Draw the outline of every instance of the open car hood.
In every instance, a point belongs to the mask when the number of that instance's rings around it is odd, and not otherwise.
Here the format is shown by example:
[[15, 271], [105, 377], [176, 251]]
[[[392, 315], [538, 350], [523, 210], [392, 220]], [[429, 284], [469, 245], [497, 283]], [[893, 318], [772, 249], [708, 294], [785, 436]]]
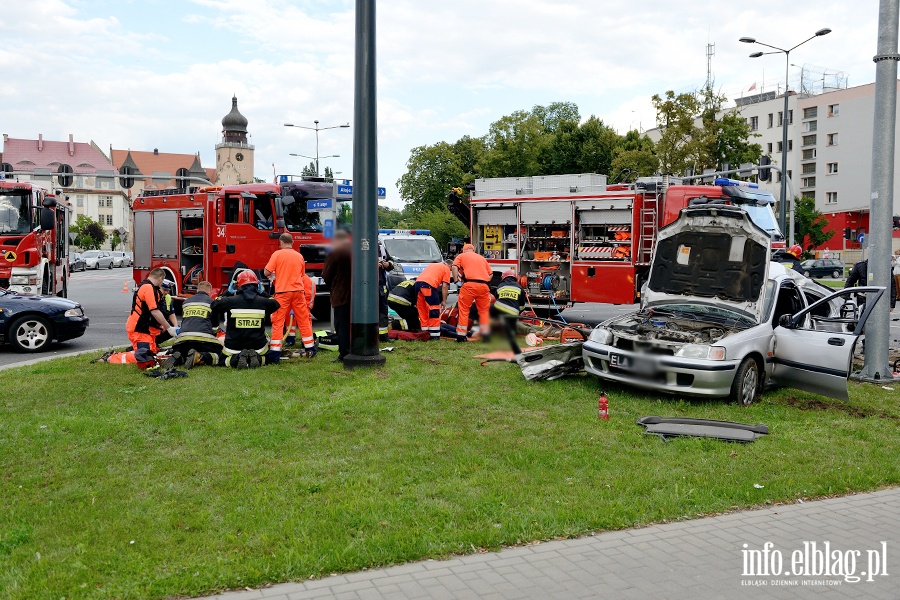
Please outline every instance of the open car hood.
[[742, 209], [731, 206], [704, 206], [684, 209], [676, 221], [660, 230], [653, 258], [646, 292], [643, 298], [643, 306], [648, 307], [661, 304], [693, 302], [724, 307], [748, 316], [759, 323], [764, 302], [763, 295], [768, 274], [770, 237], [766, 232], [754, 224]]

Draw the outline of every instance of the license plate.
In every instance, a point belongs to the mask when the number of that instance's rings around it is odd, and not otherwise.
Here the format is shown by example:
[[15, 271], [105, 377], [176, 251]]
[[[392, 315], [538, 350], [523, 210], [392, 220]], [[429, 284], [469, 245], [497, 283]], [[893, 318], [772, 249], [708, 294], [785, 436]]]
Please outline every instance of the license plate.
[[659, 368], [656, 360], [648, 357], [636, 357], [612, 353], [610, 356], [609, 365], [611, 369], [633, 372], [637, 374], [650, 376], [658, 373]]

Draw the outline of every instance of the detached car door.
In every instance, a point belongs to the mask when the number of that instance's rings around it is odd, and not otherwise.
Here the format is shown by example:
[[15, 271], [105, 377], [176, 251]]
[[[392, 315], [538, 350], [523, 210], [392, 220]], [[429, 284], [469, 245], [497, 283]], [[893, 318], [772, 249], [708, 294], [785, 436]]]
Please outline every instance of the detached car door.
[[[823, 298], [794, 315], [784, 315], [774, 327], [775, 344], [772, 379], [774, 383], [842, 400], [848, 400], [847, 382], [850, 373], [854, 347], [874, 307], [884, 294], [884, 287], [859, 287], [845, 289]], [[841, 300], [848, 301], [857, 294], [866, 294], [866, 303], [860, 318], [840, 316], [832, 310], [822, 310], [824, 304], [838, 305]]]

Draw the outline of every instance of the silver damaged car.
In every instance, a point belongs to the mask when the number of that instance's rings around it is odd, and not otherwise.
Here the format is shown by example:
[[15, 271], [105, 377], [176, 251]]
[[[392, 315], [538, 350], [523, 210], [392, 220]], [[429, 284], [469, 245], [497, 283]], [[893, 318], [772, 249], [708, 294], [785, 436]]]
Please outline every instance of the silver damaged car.
[[769, 260], [769, 236], [740, 209], [720, 204], [684, 209], [677, 221], [660, 230], [657, 243], [639, 311], [606, 321], [593, 330], [582, 350], [586, 371], [604, 380], [615, 381], [647, 389], [687, 396], [726, 397], [747, 406], [757, 400], [766, 384], [782, 385], [841, 399], [848, 399], [847, 385], [854, 348], [870, 312], [885, 291], [880, 287], [853, 288], [836, 292]]

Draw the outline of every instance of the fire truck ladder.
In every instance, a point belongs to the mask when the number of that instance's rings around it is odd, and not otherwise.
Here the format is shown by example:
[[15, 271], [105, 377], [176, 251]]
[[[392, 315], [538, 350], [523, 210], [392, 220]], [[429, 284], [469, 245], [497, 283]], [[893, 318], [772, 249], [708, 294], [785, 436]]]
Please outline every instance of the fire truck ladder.
[[658, 196], [648, 196], [643, 199], [640, 217], [640, 231], [638, 253], [638, 263], [645, 264], [650, 263], [658, 226]]

